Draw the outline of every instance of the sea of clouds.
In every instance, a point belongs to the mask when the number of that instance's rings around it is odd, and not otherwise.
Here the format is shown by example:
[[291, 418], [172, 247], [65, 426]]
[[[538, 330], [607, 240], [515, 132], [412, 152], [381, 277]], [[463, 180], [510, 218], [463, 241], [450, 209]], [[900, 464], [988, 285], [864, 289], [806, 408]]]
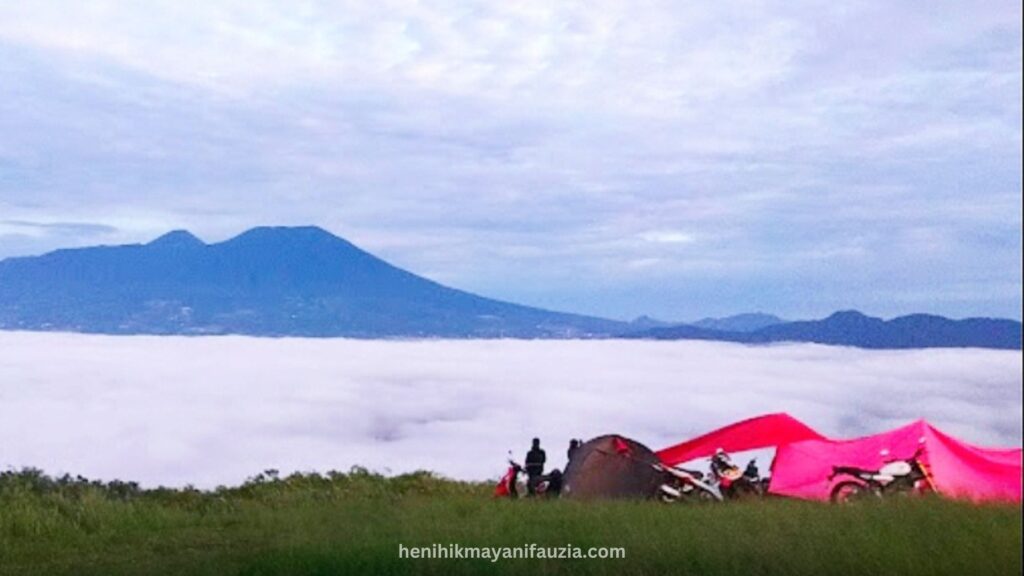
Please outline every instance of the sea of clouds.
[[241, 337], [118, 337], [63, 334], [0, 332], [0, 468], [36, 466], [50, 473], [68, 472], [104, 479], [133, 479], [148, 485], [233, 485], [265, 469], [323, 471], [361, 465], [390, 474], [425, 468], [455, 478], [482, 479], [500, 476], [508, 449], [521, 458], [533, 435], [544, 439], [552, 466], [561, 466], [567, 441], [615, 431], [659, 449], [741, 418], [785, 410], [828, 436], [849, 437], [880, 431], [922, 417], [969, 442], [1020, 447], [1022, 418], [1022, 352], [967, 349], [876, 351], [814, 345], [751, 346], [705, 342], [586, 341], [359, 341], [339, 339], [264, 339]]

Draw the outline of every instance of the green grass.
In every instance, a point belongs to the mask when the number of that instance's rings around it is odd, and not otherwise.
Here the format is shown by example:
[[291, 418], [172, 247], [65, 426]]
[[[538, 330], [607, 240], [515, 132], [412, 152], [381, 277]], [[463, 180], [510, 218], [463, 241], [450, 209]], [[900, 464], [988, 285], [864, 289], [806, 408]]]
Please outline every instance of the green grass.
[[[53, 480], [32, 471], [0, 474], [0, 574], [34, 575], [203, 574], [474, 574], [484, 571], [509, 574], [696, 574], [710, 576], [721, 574], [929, 574], [1021, 574], [1021, 510], [1019, 506], [981, 506], [938, 499], [909, 499], [848, 507], [784, 500], [770, 500], [712, 505], [663, 505], [651, 502], [494, 501], [488, 485], [451, 482], [424, 473], [388, 478], [357, 470], [344, 474], [294, 476], [284, 479], [264, 474], [239, 487], [203, 492], [192, 490], [140, 490], [132, 484], [101, 484], [68, 478]], [[398, 545], [461, 544], [467, 546], [610, 546], [626, 548], [626, 560], [429, 560], [399, 559]]]

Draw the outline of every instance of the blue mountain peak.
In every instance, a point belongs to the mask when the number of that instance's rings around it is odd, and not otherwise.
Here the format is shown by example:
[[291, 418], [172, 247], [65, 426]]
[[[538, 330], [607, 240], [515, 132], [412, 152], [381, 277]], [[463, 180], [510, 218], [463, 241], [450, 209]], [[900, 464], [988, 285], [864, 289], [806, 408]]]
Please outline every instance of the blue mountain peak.
[[204, 247], [206, 244], [190, 232], [186, 230], [174, 230], [163, 235], [148, 243], [147, 245], [153, 247], [162, 247], [185, 248]]
[[250, 229], [222, 243], [228, 246], [262, 248], [303, 248], [333, 246], [355, 247], [345, 240], [317, 226], [299, 226], [295, 227], [275, 226], [263, 226]]

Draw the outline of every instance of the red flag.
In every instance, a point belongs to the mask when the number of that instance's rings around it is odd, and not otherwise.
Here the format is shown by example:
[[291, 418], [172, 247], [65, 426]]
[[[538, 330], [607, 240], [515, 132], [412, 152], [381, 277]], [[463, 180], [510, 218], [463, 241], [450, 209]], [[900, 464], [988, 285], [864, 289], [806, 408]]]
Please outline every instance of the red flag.
[[628, 444], [618, 437], [614, 437], [614, 446], [617, 453], [621, 455], [630, 455], [632, 451]]

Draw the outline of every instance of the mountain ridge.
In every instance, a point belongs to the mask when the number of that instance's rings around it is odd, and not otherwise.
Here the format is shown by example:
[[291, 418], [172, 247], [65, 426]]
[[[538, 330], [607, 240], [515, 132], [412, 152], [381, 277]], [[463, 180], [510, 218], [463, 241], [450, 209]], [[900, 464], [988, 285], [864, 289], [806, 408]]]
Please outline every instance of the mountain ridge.
[[973, 347], [1018, 350], [1022, 348], [1021, 323], [1010, 319], [975, 317], [956, 320], [937, 315], [917, 313], [897, 317], [887, 320], [866, 315], [856, 310], [841, 310], [821, 320], [806, 320], [778, 323], [748, 332], [714, 330], [691, 325], [657, 328], [625, 334], [624, 338], [663, 340], [691, 339], [725, 341], [750, 344], [767, 344], [781, 342], [803, 342], [877, 349], [904, 349], [950, 347]]
[[718, 318], [705, 318], [689, 324], [701, 328], [733, 332], [751, 332], [771, 325], [780, 324], [786, 322], [781, 318], [774, 315], [761, 312], [754, 312], [750, 313], [744, 313]]
[[765, 313], [749, 313], [686, 324], [671, 324], [645, 317], [629, 322], [547, 310], [484, 297], [444, 285], [401, 269], [320, 227], [256, 226], [222, 242], [206, 243], [187, 230], [173, 230], [147, 243], [54, 250], [44, 255], [0, 259], [0, 329], [65, 331], [112, 334], [242, 334], [246, 335], [378, 338], [408, 337], [495, 338], [566, 338], [695, 339], [757, 344], [787, 341], [883, 348], [966, 346], [1021, 349], [1020, 321], [977, 318], [955, 320], [928, 314], [913, 314], [884, 321], [855, 311], [839, 311], [824, 319], [789, 322]]

